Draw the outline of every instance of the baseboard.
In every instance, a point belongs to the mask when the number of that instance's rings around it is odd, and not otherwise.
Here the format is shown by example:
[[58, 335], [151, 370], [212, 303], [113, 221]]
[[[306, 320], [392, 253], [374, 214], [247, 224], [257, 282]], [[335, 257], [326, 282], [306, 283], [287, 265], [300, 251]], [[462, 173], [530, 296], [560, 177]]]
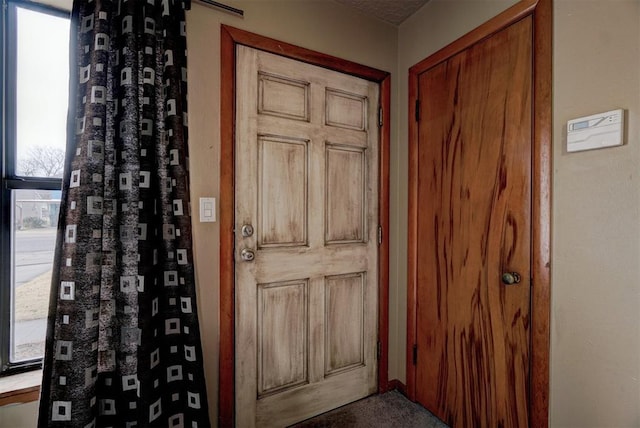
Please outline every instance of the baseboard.
[[402, 395], [407, 396], [406, 391], [406, 385], [397, 379], [391, 379], [393, 380], [389, 380], [387, 390], [398, 390]]

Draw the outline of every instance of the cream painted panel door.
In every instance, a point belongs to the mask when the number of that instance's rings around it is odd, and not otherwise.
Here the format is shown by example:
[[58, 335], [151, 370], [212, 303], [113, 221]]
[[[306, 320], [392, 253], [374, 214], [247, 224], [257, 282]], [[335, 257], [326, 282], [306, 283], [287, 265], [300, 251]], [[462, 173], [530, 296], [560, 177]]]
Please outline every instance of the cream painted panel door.
[[241, 427], [286, 426], [374, 393], [377, 388], [377, 317], [378, 137], [377, 116], [379, 87], [375, 83], [243, 46], [237, 46], [236, 84], [235, 235], [236, 315], [236, 426]]

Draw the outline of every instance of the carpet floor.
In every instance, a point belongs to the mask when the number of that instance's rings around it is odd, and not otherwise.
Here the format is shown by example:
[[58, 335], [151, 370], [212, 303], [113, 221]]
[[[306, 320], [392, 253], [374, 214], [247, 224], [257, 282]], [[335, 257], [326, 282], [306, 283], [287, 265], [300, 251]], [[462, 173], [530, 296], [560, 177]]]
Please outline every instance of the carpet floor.
[[359, 428], [383, 428], [387, 427], [402, 428], [448, 428], [445, 424], [421, 406], [410, 401], [396, 390], [382, 394], [371, 396], [307, 420], [292, 426], [292, 428], [336, 428], [340, 427]]

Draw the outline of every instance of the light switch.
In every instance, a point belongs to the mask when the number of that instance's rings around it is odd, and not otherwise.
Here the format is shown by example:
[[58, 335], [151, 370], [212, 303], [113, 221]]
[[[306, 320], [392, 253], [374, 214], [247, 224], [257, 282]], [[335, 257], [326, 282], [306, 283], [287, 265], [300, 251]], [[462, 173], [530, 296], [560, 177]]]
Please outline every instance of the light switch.
[[200, 222], [216, 222], [216, 206], [215, 202], [216, 202], [215, 198], [211, 197], [202, 197], [199, 199], [200, 203]]

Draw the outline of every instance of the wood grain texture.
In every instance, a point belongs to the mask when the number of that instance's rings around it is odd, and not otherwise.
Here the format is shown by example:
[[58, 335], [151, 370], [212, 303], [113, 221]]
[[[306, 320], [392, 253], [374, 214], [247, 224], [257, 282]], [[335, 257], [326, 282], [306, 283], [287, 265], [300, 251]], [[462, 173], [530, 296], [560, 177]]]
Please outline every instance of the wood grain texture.
[[421, 73], [461, 51], [526, 16], [533, 16], [533, 111], [532, 208], [531, 273], [533, 280], [531, 292], [530, 425], [537, 427], [548, 427], [549, 407], [549, 350], [551, 230], [551, 203], [552, 149], [551, 134], [552, 119], [551, 96], [552, 68], [552, 0], [524, 0], [409, 69], [409, 192], [408, 287], [407, 348], [407, 378], [406, 382], [407, 396], [415, 400], [415, 367], [412, 361], [412, 347], [416, 342], [416, 328], [417, 308], [415, 295], [417, 287], [417, 226], [418, 204], [417, 193], [418, 153], [418, 129], [415, 119], [415, 103], [418, 98], [417, 81]]
[[225, 160], [220, 162], [220, 199], [219, 203], [220, 219], [220, 312], [219, 329], [220, 333], [219, 354], [219, 400], [218, 423], [221, 428], [234, 427], [234, 384], [235, 380], [234, 353], [235, 320], [234, 269], [233, 251], [234, 245], [234, 197], [235, 193], [234, 182], [235, 76], [235, 42], [226, 27], [221, 26], [221, 64], [220, 137], [221, 141], [220, 152], [220, 159]]
[[333, 374], [352, 367], [365, 364], [364, 355], [364, 347], [366, 343], [364, 332], [364, 324], [366, 272], [359, 272], [333, 276], [325, 278], [325, 306], [327, 327], [325, 331], [325, 376]]
[[326, 173], [325, 196], [325, 243], [330, 244], [339, 244], [361, 242], [366, 242], [367, 230], [367, 196], [366, 187], [367, 177], [366, 173], [367, 167], [365, 149], [338, 145], [325, 143], [325, 169]]
[[387, 75], [380, 84], [380, 107], [382, 111], [382, 124], [379, 128], [380, 153], [379, 160], [379, 213], [379, 219], [378, 223], [381, 229], [382, 238], [378, 247], [379, 267], [379, 274], [378, 291], [379, 295], [378, 338], [379, 343], [378, 378], [378, 392], [384, 392], [388, 390], [389, 317], [389, 236], [390, 232], [389, 205], [390, 192], [389, 188], [390, 142], [390, 125], [391, 121], [390, 102], [390, 94], [391, 78]]
[[308, 196], [308, 140], [289, 138], [281, 136], [262, 135], [257, 137], [258, 143], [258, 175], [257, 179], [258, 189], [258, 209], [256, 227], [256, 232], [258, 236], [258, 248], [274, 248], [284, 246], [304, 246], [308, 244], [307, 218]]
[[[451, 426], [528, 426], [529, 393], [531, 180], [532, 49], [531, 45], [532, 19], [527, 17], [438, 64], [419, 76], [421, 115], [419, 130], [418, 214], [417, 329], [418, 364], [416, 374], [416, 399]], [[507, 287], [501, 281], [502, 272], [518, 272], [522, 278], [520, 284]]]
[[261, 50], [322, 67], [332, 70], [351, 75], [375, 82], [381, 82], [389, 76], [389, 73], [343, 59], [304, 48], [288, 43], [263, 36], [240, 29], [225, 25], [222, 25], [222, 29], [230, 36], [235, 43], [256, 48]]
[[5, 393], [0, 395], [0, 406], [3, 406], [13, 404], [20, 404], [39, 400], [40, 386], [32, 386], [34, 387], [25, 388]]
[[379, 167], [380, 172], [379, 189], [379, 222], [383, 231], [383, 239], [379, 247], [379, 311], [378, 328], [381, 354], [378, 363], [378, 387], [381, 392], [387, 389], [388, 372], [389, 268], [389, 185], [391, 102], [391, 79], [389, 73], [245, 31], [222, 24], [221, 29], [221, 159], [232, 160], [220, 163], [220, 226], [221, 230], [220, 255], [220, 328], [219, 423], [221, 427], [234, 426], [234, 402], [235, 354], [234, 341], [235, 297], [233, 247], [234, 207], [233, 200], [235, 192], [234, 186], [235, 96], [235, 49], [237, 45], [245, 45], [369, 80], [380, 84], [380, 105], [383, 110], [383, 125], [379, 127], [380, 148]]
[[494, 34], [515, 22], [527, 16], [532, 15], [535, 10], [539, 0], [521, 0], [503, 12], [446, 46], [416, 64], [410, 68], [410, 73], [419, 73], [428, 69], [442, 62], [466, 49], [470, 46]]
[[294, 80], [271, 75], [265, 73], [261, 73], [258, 78], [259, 79], [258, 94], [259, 98], [258, 105], [258, 112], [261, 114], [270, 114], [291, 119], [309, 121], [309, 82]]
[[[377, 389], [377, 253], [376, 230], [378, 214], [378, 132], [374, 126], [377, 110], [363, 107], [378, 105], [379, 87], [376, 83], [243, 46], [237, 46], [236, 107], [235, 230], [240, 231], [245, 224], [254, 224], [255, 234], [248, 236], [236, 232], [236, 391], [236, 424], [243, 427], [287, 425], [313, 416], [318, 408], [335, 408], [370, 394]], [[260, 75], [276, 76], [281, 81], [309, 82], [309, 121], [301, 121], [294, 115], [274, 115], [260, 110]], [[270, 104], [289, 113], [301, 105], [294, 97], [292, 110], [288, 108], [287, 101], [291, 95], [290, 84], [272, 88]], [[340, 122], [326, 120], [335, 103], [344, 115]], [[243, 248], [255, 250], [255, 261], [240, 261]], [[334, 390], [339, 384], [342, 394], [336, 395]], [[299, 285], [304, 277], [305, 293]]]
[[340, 127], [362, 131], [367, 129], [367, 112], [368, 108], [366, 99], [356, 94], [352, 94], [346, 93], [329, 88], [327, 88], [325, 96], [326, 103], [325, 122], [327, 125]]
[[305, 383], [309, 381], [308, 374], [308, 293], [309, 285], [307, 280], [296, 280], [284, 283], [258, 284], [257, 310], [258, 340], [258, 397], [292, 388]]
[[534, 175], [532, 209], [533, 216], [532, 249], [532, 301], [531, 392], [531, 405], [530, 414], [531, 426], [545, 428], [549, 425], [549, 373], [551, 277], [551, 211], [552, 167], [552, 37], [553, 28], [552, 0], [539, 0], [533, 15], [534, 35], [534, 88], [533, 105], [534, 109], [533, 142], [533, 171]]
[[7, 376], [0, 378], [0, 406], [37, 401], [39, 397], [40, 388], [40, 384], [42, 380], [42, 370], [36, 370]]
[[418, 170], [419, 166], [418, 153], [418, 127], [416, 117], [416, 104], [418, 100], [418, 80], [419, 72], [424, 71], [418, 68], [412, 67], [409, 72], [409, 130], [408, 134], [409, 142], [408, 181], [408, 232], [407, 243], [408, 247], [407, 258], [407, 335], [406, 342], [407, 346], [406, 353], [406, 387], [407, 397], [414, 402], [416, 398], [415, 391], [416, 369], [413, 359], [413, 348], [417, 342], [416, 333], [417, 311], [417, 259], [418, 255], [417, 246], [418, 240], [417, 236], [418, 226]]

